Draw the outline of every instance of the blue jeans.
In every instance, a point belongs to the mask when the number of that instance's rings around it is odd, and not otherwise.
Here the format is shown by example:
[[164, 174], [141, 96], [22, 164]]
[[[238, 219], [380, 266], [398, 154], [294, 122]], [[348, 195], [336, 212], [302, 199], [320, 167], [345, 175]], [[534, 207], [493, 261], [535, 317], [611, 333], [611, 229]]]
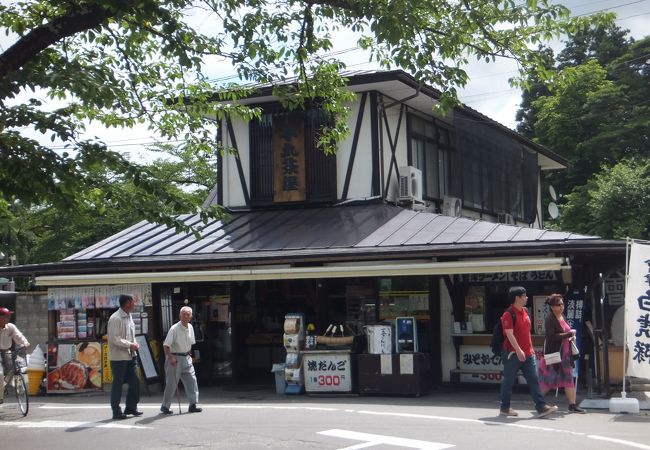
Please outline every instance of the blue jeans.
[[114, 414], [120, 414], [122, 411], [120, 407], [120, 402], [122, 395], [122, 387], [124, 383], [128, 384], [127, 396], [126, 398], [125, 409], [132, 411], [137, 410], [137, 404], [139, 401], [139, 381], [136, 370], [136, 361], [134, 357], [132, 360], [116, 361], [110, 361], [113, 380], [111, 390], [111, 407]]
[[508, 352], [503, 349], [501, 357], [503, 365], [503, 378], [501, 386], [501, 409], [505, 410], [510, 408], [512, 389], [518, 369], [521, 369], [523, 375], [526, 380], [530, 394], [535, 404], [536, 411], [540, 411], [546, 404], [540, 389], [537, 373], [536, 359], [534, 355], [526, 357], [525, 361], [521, 362], [514, 353], [508, 359]]

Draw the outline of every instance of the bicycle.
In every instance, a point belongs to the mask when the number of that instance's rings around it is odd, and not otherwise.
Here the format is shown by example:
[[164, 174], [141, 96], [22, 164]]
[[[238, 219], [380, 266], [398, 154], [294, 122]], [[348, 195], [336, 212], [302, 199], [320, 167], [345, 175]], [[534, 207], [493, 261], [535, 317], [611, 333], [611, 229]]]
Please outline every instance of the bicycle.
[[2, 362], [6, 361], [6, 356], [10, 356], [11, 362], [9, 369], [5, 375], [5, 389], [4, 394], [6, 399], [10, 386], [13, 388], [19, 408], [23, 416], [28, 415], [29, 405], [29, 400], [27, 387], [24, 376], [22, 372], [23, 366], [18, 358], [19, 356], [24, 361], [26, 361], [26, 347], [22, 347], [12, 350], [1, 352], [0, 356]]

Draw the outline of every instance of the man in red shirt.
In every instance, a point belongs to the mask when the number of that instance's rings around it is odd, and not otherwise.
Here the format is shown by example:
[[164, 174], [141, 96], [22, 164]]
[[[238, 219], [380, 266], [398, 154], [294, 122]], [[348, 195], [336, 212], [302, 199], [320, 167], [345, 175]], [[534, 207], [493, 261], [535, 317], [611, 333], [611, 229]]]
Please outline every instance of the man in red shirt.
[[501, 356], [504, 367], [503, 372], [503, 379], [501, 387], [501, 401], [500, 414], [506, 416], [518, 416], [517, 412], [510, 407], [512, 389], [517, 371], [521, 369], [522, 373], [525, 378], [539, 418], [545, 417], [558, 410], [557, 406], [551, 406], [546, 403], [540, 389], [537, 373], [536, 359], [531, 337], [531, 322], [525, 307], [528, 299], [525, 288], [518, 286], [509, 288], [508, 297], [511, 305], [500, 318], [505, 338]]

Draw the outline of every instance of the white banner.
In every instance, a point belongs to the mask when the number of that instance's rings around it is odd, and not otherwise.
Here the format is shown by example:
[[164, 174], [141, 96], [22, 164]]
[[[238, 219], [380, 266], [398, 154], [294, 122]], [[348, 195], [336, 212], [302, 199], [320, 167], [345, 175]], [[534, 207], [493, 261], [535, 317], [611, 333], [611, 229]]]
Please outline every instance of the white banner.
[[627, 371], [627, 375], [643, 378], [650, 378], [650, 245], [644, 245], [633, 242], [631, 245], [629, 265], [629, 275], [625, 298], [626, 309], [625, 314], [625, 322], [627, 333], [627, 348], [629, 352]]

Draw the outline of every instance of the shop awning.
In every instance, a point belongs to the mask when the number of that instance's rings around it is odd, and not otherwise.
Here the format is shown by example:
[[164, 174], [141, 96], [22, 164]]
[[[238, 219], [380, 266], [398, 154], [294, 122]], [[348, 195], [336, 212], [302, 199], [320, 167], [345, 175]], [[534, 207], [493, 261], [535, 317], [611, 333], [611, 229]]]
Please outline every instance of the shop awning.
[[359, 277], [437, 275], [484, 273], [560, 270], [565, 262], [565, 258], [557, 257], [522, 257], [520, 258], [498, 258], [487, 260], [470, 260], [449, 262], [429, 261], [407, 263], [379, 261], [367, 264], [332, 264], [314, 267], [293, 267], [288, 265], [224, 270], [125, 273], [86, 274], [42, 276], [36, 278], [36, 284], [42, 286], [72, 286], [114, 284], [159, 283], [230, 281], [324, 278], [340, 278]]

